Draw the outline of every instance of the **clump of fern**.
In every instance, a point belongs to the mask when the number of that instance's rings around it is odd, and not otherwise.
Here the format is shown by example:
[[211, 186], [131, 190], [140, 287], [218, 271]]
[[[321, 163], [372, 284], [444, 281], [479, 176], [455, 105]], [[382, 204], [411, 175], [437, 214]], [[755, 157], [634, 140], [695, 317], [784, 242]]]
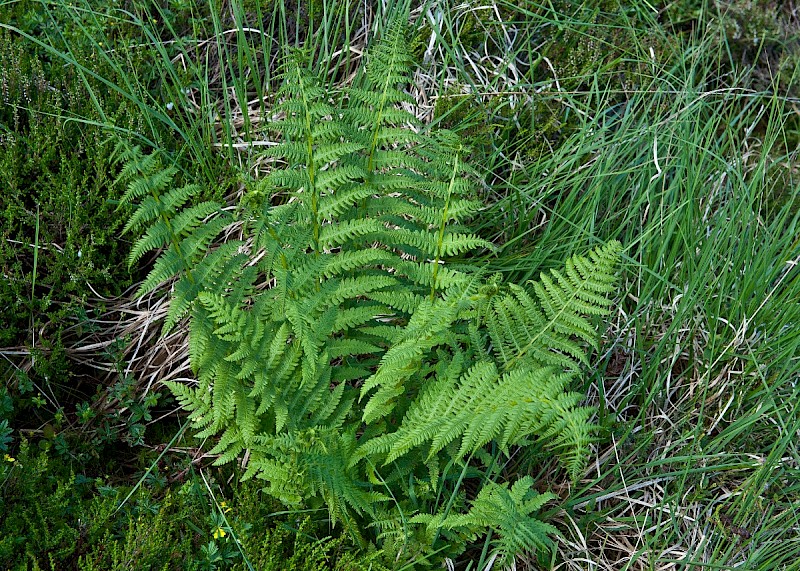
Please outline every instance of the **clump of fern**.
[[[451, 132], [423, 135], [416, 118], [403, 107], [413, 101], [402, 89], [410, 71], [403, 26], [394, 24], [368, 54], [366, 66], [353, 85], [330, 93], [297, 53], [287, 56], [270, 132], [281, 138], [268, 152], [278, 166], [245, 196], [235, 212], [211, 202], [192, 203], [197, 187], [170, 188], [174, 171], [136, 149], [125, 151], [122, 179], [129, 185], [122, 202], [136, 208], [126, 230], [144, 233], [133, 246], [131, 264], [154, 247], [163, 249], [140, 294], [174, 277], [173, 298], [165, 330], [188, 315], [191, 363], [198, 384], [167, 383], [202, 437], [216, 437], [217, 464], [247, 457], [245, 476], [264, 480], [267, 492], [289, 505], [327, 505], [334, 523], [340, 521], [360, 538], [366, 530], [385, 547], [393, 545], [407, 558], [420, 555], [442, 536], [458, 545], [481, 534], [497, 533], [497, 553], [508, 558], [520, 550], [548, 545], [554, 529], [536, 518], [537, 511], [551, 496], [532, 493], [530, 478], [486, 486], [467, 508], [462, 483], [476, 475], [493, 476], [487, 445], [507, 455], [513, 447], [535, 443], [559, 453], [570, 476], [579, 477], [593, 436], [592, 412], [570, 388], [597, 336], [592, 317], [608, 312], [619, 248], [616, 242], [569, 260], [563, 272], [549, 272], [529, 288], [489, 279], [469, 263], [469, 253], [493, 246], [470, 231], [467, 223], [481, 208], [461, 143]], [[240, 228], [240, 239], [222, 239], [233, 224]]]

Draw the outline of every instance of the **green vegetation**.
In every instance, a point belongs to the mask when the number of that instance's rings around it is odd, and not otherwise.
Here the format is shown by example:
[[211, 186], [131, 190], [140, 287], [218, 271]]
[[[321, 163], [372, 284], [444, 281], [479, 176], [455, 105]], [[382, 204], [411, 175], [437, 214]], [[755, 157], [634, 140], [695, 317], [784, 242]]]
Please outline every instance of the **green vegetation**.
[[504, 568], [547, 569], [794, 569], [800, 560], [797, 380], [800, 373], [800, 201], [798, 194], [800, 23], [788, 5], [764, 1], [475, 3], [253, 2], [22, 0], [0, 4], [0, 312], [0, 567], [14, 569], [349, 569]]
[[343, 549], [343, 538], [322, 537], [315, 542], [308, 539], [324, 531], [307, 516], [296, 518], [296, 529], [283, 522], [263, 530], [257, 523], [264, 521], [277, 506], [260, 498], [256, 486], [245, 483], [238, 486], [235, 495], [226, 502], [210, 491], [219, 487], [196, 475], [182, 484], [166, 485], [166, 479], [156, 474], [125, 503], [121, 504], [126, 488], [112, 485], [101, 479], [95, 480], [66, 473], [43, 452], [35, 451], [24, 441], [11, 469], [3, 470], [3, 519], [0, 523], [0, 561], [7, 569], [78, 569], [82, 571], [138, 569], [249, 569], [280, 570], [290, 561], [292, 569], [311, 571], [322, 569], [352, 570], [381, 569], [374, 555], [356, 557]]
[[[592, 436], [591, 409], [578, 406], [583, 395], [568, 390], [586, 357], [580, 343], [596, 346], [596, 330], [586, 316], [607, 315], [619, 243], [596, 249], [589, 258], [571, 257], [563, 274], [542, 275], [530, 294], [524, 288], [486, 280], [468, 264], [467, 252], [493, 247], [470, 232], [464, 222], [483, 205], [473, 199], [459, 141], [447, 132], [427, 138], [411, 129], [417, 119], [399, 106], [410, 98], [397, 88], [409, 80], [403, 25], [394, 24], [369, 52], [361, 82], [332, 97], [347, 102], [339, 108], [297, 57], [287, 59], [275, 113], [284, 117], [266, 128], [282, 132], [282, 141], [267, 152], [287, 167], [273, 170], [241, 203], [232, 216], [219, 203], [203, 202], [184, 208], [201, 189], [196, 186], [169, 188], [175, 169], [158, 167], [157, 158], [134, 149], [123, 154], [124, 206], [136, 203], [125, 229], [143, 231], [131, 250], [131, 264], [155, 247], [164, 250], [138, 292], [144, 295], [178, 274], [164, 328], [170, 330], [188, 311], [190, 362], [200, 384], [194, 389], [174, 380], [166, 382], [204, 438], [221, 435], [212, 451], [221, 465], [248, 453], [247, 476], [267, 481], [266, 491], [294, 508], [325, 502], [333, 522], [341, 521], [356, 538], [379, 524], [379, 545], [405, 546], [395, 560], [436, 551], [441, 524], [474, 536], [479, 530], [498, 532], [502, 545], [517, 549], [490, 554], [505, 560], [531, 539], [536, 546], [549, 544], [544, 525], [528, 516], [545, 501], [528, 495], [533, 480], [517, 480], [510, 496], [497, 496], [500, 487], [492, 482], [500, 453], [540, 439], [560, 454], [573, 478], [581, 475]], [[472, 503], [470, 513], [490, 510], [519, 515], [497, 526], [494, 518], [452, 515], [465, 500], [462, 485], [466, 475], [489, 482]], [[232, 226], [242, 226], [238, 237], [211, 248], [215, 237]], [[441, 549], [457, 554], [463, 548], [452, 535]], [[425, 523], [429, 537], [417, 538], [416, 523]], [[486, 454], [489, 443], [498, 453]]]

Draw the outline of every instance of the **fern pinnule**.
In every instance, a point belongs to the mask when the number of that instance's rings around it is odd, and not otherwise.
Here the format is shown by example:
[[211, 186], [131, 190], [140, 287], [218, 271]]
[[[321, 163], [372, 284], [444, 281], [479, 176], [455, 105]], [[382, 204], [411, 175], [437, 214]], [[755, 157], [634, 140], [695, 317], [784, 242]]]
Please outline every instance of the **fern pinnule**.
[[347, 215], [351, 210], [355, 204], [367, 199], [373, 195], [374, 189], [367, 185], [360, 184], [341, 187], [334, 192], [327, 194], [321, 201], [319, 208], [319, 212], [322, 218], [326, 220], [334, 220]]
[[467, 288], [474, 282], [476, 272], [473, 267], [466, 271], [460, 271], [444, 265], [434, 272], [434, 266], [430, 263], [403, 259], [394, 266], [397, 274], [404, 276], [411, 282], [420, 286], [428, 293], [433, 285], [437, 291], [442, 292]]
[[166, 249], [137, 290], [138, 297], [156, 289], [162, 283], [177, 276], [180, 286], [176, 288], [178, 295], [170, 307], [163, 331], [168, 331], [187, 313], [200, 288], [192, 273], [201, 260], [207, 256], [210, 244], [233, 220], [217, 202], [207, 201], [191, 206], [186, 206], [201, 193], [201, 187], [191, 184], [176, 188], [169, 188], [177, 171], [175, 167], [161, 168], [157, 153], [145, 156], [138, 146], [121, 152], [120, 157], [128, 161], [117, 180], [128, 184], [128, 190], [123, 196], [120, 203], [134, 205], [134, 210], [124, 229], [125, 232], [145, 230], [133, 245], [128, 257], [128, 263], [131, 267], [142, 258], [145, 253], [154, 249]]
[[343, 246], [357, 239], [382, 232], [384, 228], [380, 222], [370, 219], [355, 219], [342, 222], [335, 225], [327, 225], [322, 228], [319, 235], [319, 242], [321, 250], [329, 250]]
[[318, 171], [315, 183], [321, 195], [337, 192], [344, 185], [358, 181], [363, 181], [366, 177], [365, 171], [359, 166], [355, 164], [346, 164], [330, 165], [330, 163], [323, 163], [328, 167]]
[[176, 173], [176, 168], [159, 173], [164, 180], [161, 185], [154, 185], [149, 181], [140, 179], [135, 182], [146, 190], [135, 210], [122, 230], [123, 234], [136, 230], [137, 231], [151, 223], [162, 215], [173, 216], [183, 204], [199, 191], [199, 187], [195, 185], [189, 185], [176, 189], [171, 190], [164, 195], [163, 192], [172, 180], [172, 176]]
[[372, 300], [379, 302], [387, 307], [403, 314], [412, 314], [421, 303], [425, 301], [426, 297], [409, 291], [394, 291], [390, 292], [371, 292], [365, 296]]
[[178, 171], [173, 167], [159, 168], [159, 163], [154, 155], [150, 155], [142, 160], [141, 164], [134, 169], [128, 170], [124, 168], [117, 181], [125, 181], [123, 177], [134, 176], [128, 183], [126, 191], [120, 199], [120, 206], [130, 204], [135, 200], [145, 198], [151, 195], [159, 195], [167, 189]]
[[220, 212], [222, 206], [213, 202], [205, 202], [183, 211], [177, 217], [175, 213], [185, 200], [189, 199], [192, 193], [197, 192], [198, 187], [190, 186], [181, 188], [183, 201], [170, 202], [165, 196], [158, 200], [155, 196], [149, 196], [137, 208], [132, 218], [137, 216], [137, 225], [129, 228], [137, 228], [146, 224], [151, 224], [142, 237], [135, 242], [128, 257], [129, 268], [133, 266], [143, 255], [149, 251], [170, 246], [177, 239], [182, 239], [187, 236], [205, 220], [215, 214]]

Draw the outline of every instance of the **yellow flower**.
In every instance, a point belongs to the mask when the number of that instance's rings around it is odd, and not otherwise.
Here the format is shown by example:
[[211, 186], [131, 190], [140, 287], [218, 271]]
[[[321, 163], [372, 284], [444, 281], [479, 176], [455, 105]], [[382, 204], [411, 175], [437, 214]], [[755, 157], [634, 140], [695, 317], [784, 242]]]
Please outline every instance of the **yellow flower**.
[[227, 534], [223, 528], [219, 527], [214, 531], [213, 535], [214, 539], [224, 538]]
[[223, 502], [220, 502], [220, 506], [222, 509], [223, 513], [228, 513], [230, 512], [232, 508], [228, 507], [225, 501], [221, 501]]
[[11, 457], [9, 454], [5, 454], [4, 456], [4, 460], [12, 463], [16, 461], [15, 458]]

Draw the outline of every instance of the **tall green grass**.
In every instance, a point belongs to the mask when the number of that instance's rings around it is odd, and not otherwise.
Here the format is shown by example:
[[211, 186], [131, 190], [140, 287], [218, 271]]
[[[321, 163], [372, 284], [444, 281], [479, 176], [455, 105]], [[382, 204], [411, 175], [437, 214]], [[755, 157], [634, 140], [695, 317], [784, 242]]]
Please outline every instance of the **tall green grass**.
[[[576, 119], [555, 146], [544, 146], [535, 129], [523, 146], [534, 150], [534, 156], [505, 160], [505, 149], [498, 147], [486, 177], [494, 177], [493, 202], [487, 207], [485, 232], [505, 247], [486, 263], [516, 280], [530, 278], [575, 248], [619, 238], [626, 247], [627, 261], [618, 317], [611, 326], [588, 387], [606, 430], [595, 464], [579, 487], [570, 489], [561, 517], [566, 531], [559, 554], [565, 567], [576, 569], [796, 568], [799, 553], [797, 496], [800, 356], [800, 219], [797, 212], [796, 134], [786, 130], [794, 102], [776, 89], [755, 92], [748, 82], [753, 70], [728, 59], [726, 39], [709, 21], [702, 37], [672, 39], [654, 34], [651, 45], [673, 45], [656, 57], [632, 28], [621, 27], [631, 43], [625, 48], [653, 70], [637, 76], [642, 83], [634, 92], [615, 91], [596, 77], [586, 77], [577, 91], [547, 90], [531, 76], [512, 91], [528, 91], [529, 100], [555, 102]], [[508, 465], [507, 470], [534, 471], [544, 480], [559, 485], [534, 449]], [[476, 84], [473, 71], [464, 65], [456, 71], [472, 78], [464, 82]], [[556, 13], [543, 25], [556, 26]], [[583, 31], [586, 23], [570, 22]]]

